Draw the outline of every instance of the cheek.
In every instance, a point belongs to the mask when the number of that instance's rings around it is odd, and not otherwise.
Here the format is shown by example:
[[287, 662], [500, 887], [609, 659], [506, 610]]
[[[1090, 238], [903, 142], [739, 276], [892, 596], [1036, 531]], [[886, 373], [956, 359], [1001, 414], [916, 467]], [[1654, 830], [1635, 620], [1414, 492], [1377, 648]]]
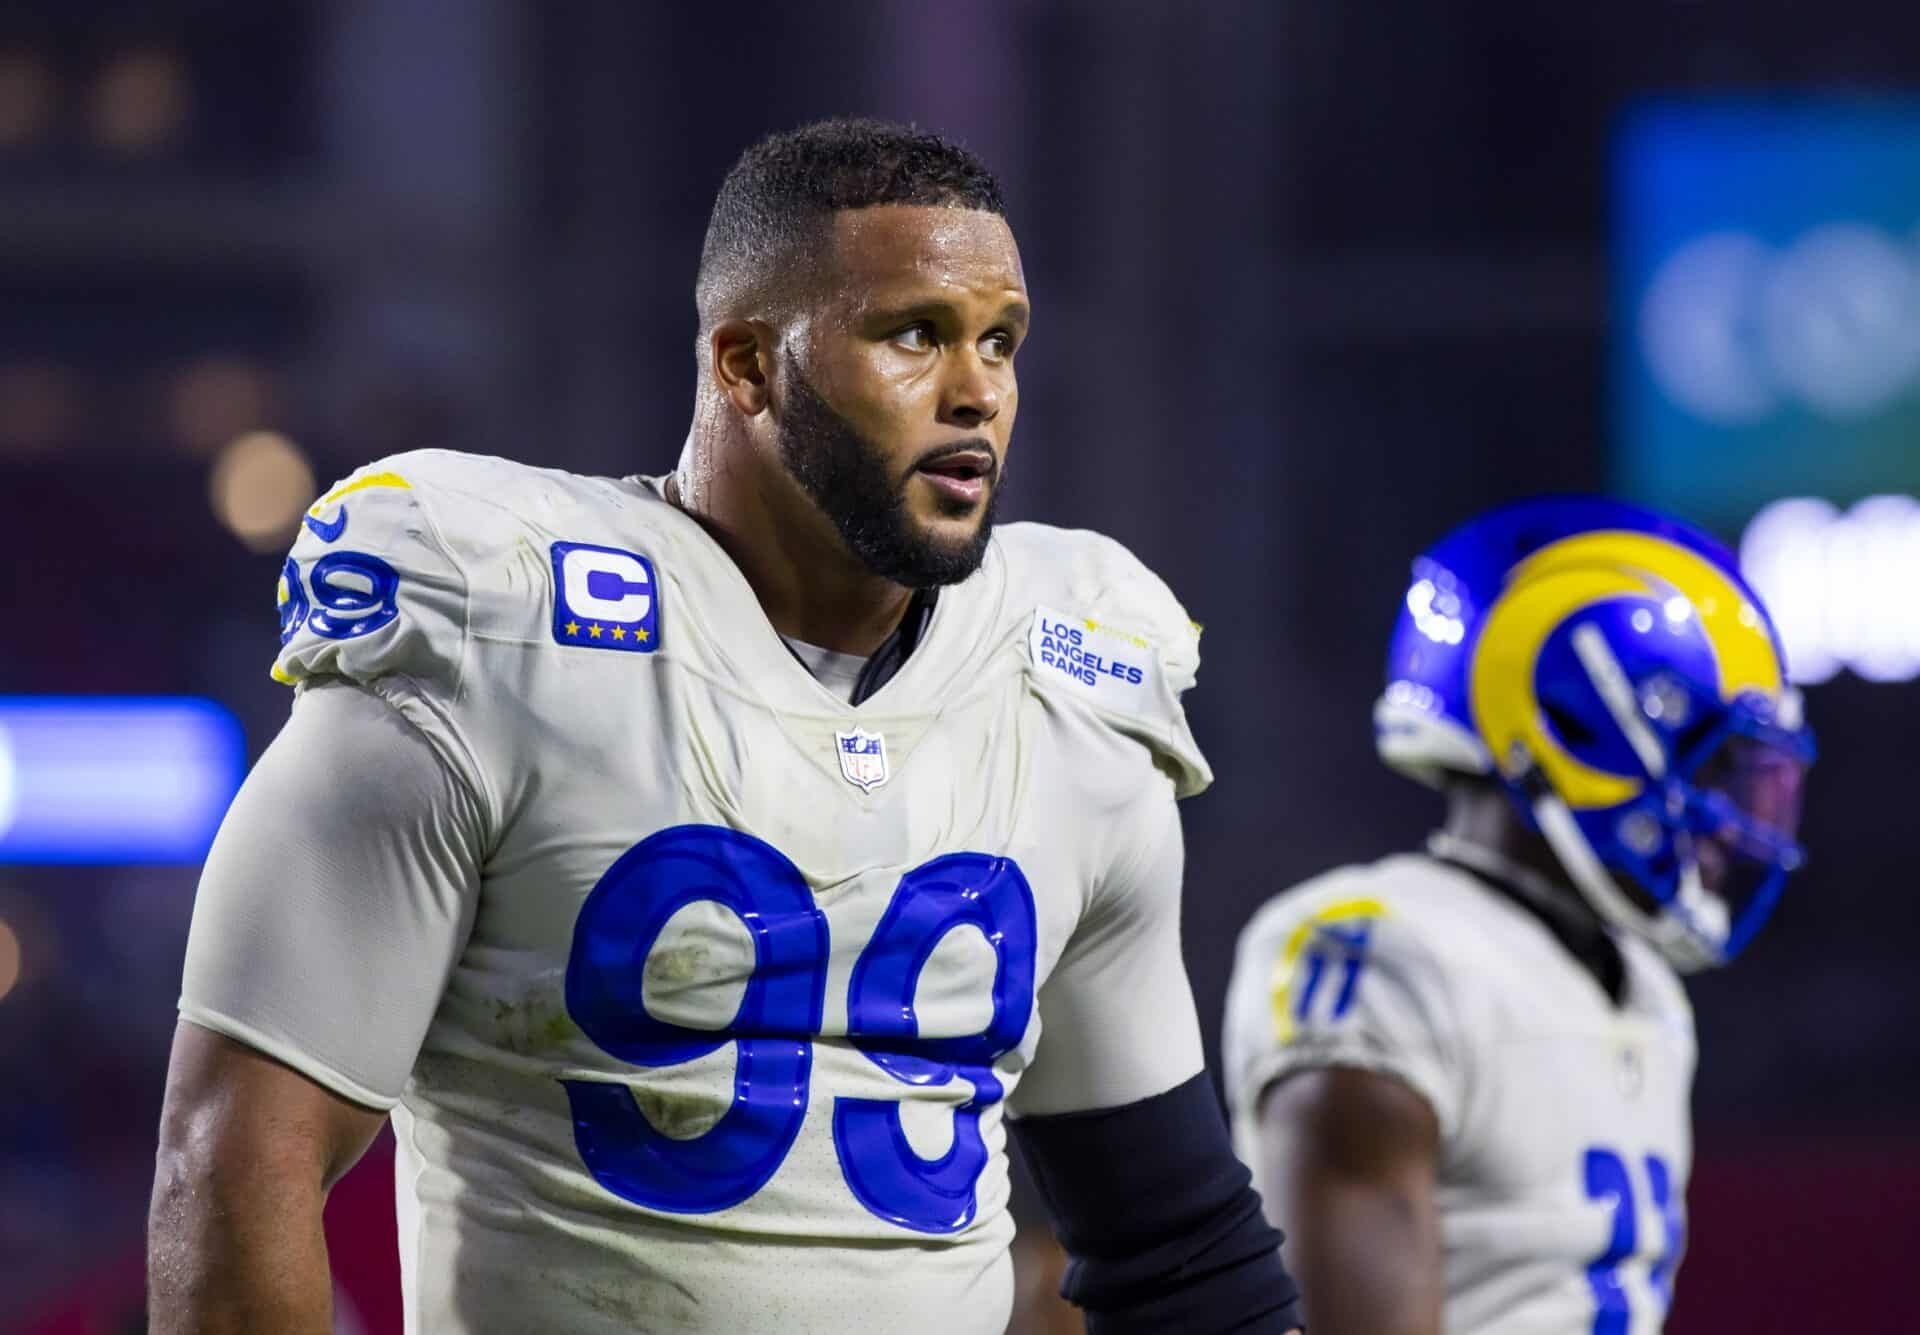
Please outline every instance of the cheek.
[[911, 358], [881, 350], [850, 367], [840, 411], [857, 426], [883, 439], [903, 430], [912, 429], [935, 414], [940, 384], [930, 365], [930, 359]]
[[1019, 405], [1018, 387], [1010, 384], [1002, 393], [1000, 410], [986, 430], [996, 444], [1000, 456], [1003, 462], [1010, 450], [1011, 439]]

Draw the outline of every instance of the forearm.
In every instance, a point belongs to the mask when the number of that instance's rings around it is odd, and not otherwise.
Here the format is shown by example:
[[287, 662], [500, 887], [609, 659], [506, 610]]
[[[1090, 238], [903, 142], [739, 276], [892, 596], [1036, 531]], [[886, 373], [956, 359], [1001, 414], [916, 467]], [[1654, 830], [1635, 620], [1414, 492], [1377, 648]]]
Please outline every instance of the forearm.
[[1336, 1068], [1303, 1072], [1272, 1089], [1262, 1107], [1258, 1183], [1268, 1206], [1286, 1219], [1290, 1230], [1289, 1259], [1297, 1274], [1314, 1335], [1440, 1335], [1446, 1294], [1444, 1255], [1435, 1190], [1439, 1134], [1431, 1109], [1413, 1090], [1396, 1079], [1357, 1069]]
[[332, 1328], [332, 1287], [322, 1223], [324, 1196], [317, 1182], [302, 1183], [296, 1175], [252, 1172], [248, 1163], [212, 1164], [163, 1148], [159, 1159], [149, 1219], [148, 1246], [149, 1318], [153, 1335], [222, 1335], [271, 1330], [286, 1335], [330, 1335]]
[[1437, 1261], [1437, 1238], [1417, 1202], [1381, 1193], [1328, 1195], [1317, 1201], [1311, 1216], [1296, 1217], [1288, 1254], [1304, 1294], [1314, 1335], [1440, 1335], [1444, 1302], [1443, 1272]]

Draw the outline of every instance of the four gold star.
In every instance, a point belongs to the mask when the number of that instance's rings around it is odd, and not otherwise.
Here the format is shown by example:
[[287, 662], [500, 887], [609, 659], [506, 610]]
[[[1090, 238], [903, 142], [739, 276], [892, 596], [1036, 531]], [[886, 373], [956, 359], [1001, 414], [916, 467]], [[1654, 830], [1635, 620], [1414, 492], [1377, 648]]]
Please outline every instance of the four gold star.
[[[630, 633], [636, 643], [644, 644], [651, 640], [651, 634], [647, 629], [639, 627], [628, 628], [623, 626], [604, 627], [598, 623], [587, 623], [585, 630], [591, 639], [601, 639], [605, 631], [610, 630], [612, 639], [616, 641], [625, 641]], [[577, 620], [570, 619], [560, 627], [568, 637], [577, 637], [583, 628]]]

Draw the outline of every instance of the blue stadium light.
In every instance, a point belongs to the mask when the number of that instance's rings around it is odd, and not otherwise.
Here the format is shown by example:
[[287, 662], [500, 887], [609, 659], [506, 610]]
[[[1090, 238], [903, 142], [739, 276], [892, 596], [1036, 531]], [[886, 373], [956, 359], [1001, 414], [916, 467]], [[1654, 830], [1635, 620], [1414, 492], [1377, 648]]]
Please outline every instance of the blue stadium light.
[[191, 863], [201, 861], [246, 771], [243, 730], [230, 712], [209, 700], [181, 697], [48, 697], [0, 697], [0, 863]]

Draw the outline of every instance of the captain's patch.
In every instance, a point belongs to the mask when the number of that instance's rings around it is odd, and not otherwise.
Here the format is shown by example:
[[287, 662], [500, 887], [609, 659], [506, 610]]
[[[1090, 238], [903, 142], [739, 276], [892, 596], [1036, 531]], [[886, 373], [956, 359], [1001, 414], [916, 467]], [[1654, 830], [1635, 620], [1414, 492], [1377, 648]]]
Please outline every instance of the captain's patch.
[[553, 638], [563, 644], [636, 653], [651, 653], [659, 648], [658, 591], [653, 568], [646, 558], [630, 551], [579, 543], [556, 542], [550, 547], [555, 578]]

